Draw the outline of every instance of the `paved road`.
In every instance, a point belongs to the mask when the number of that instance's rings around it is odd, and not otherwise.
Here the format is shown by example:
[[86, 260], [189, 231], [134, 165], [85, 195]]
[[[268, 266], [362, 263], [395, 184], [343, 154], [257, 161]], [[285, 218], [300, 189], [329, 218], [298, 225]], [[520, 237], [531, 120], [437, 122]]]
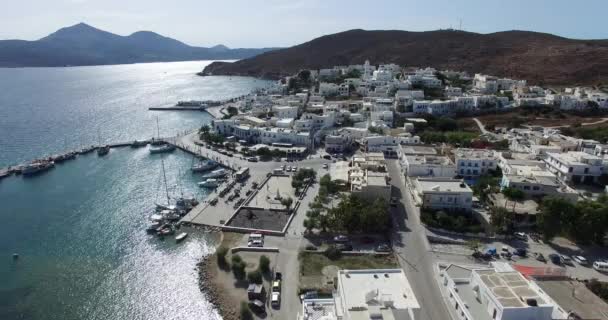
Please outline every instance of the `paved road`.
[[434, 270], [434, 259], [425, 235], [424, 227], [420, 224], [418, 208], [413, 205], [413, 200], [406, 188], [404, 180], [396, 160], [387, 160], [387, 166], [393, 188], [393, 196], [400, 197], [400, 204], [392, 210], [395, 228], [392, 235], [393, 249], [397, 255], [411, 285], [422, 310], [420, 320], [446, 320], [451, 318], [443, 302], [443, 297], [438, 286]]

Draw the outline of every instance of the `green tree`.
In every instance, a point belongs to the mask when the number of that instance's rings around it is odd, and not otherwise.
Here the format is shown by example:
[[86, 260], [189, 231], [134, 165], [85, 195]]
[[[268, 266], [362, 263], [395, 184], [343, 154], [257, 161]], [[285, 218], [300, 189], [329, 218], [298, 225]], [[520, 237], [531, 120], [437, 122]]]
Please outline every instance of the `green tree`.
[[203, 134], [204, 135], [208, 134], [210, 131], [210, 126], [206, 124], [204, 125], [200, 128], [199, 133]]
[[259, 260], [259, 268], [262, 273], [267, 274], [270, 272], [270, 260], [266, 255], [262, 255]]
[[283, 205], [288, 209], [290, 209], [293, 202], [293, 199], [291, 197], [287, 197], [282, 199], [281, 200], [281, 204]]
[[237, 280], [242, 280], [245, 278], [246, 274], [245, 267], [246, 269], [246, 264], [239, 255], [233, 255], [231, 261], [233, 274]]
[[263, 279], [262, 274], [260, 270], [255, 270], [247, 273], [247, 278], [249, 283], [261, 284], [263, 281]]
[[226, 260], [226, 256], [228, 252], [228, 248], [222, 246], [218, 248], [216, 252], [218, 265], [221, 267], [225, 267], [228, 266], [228, 261]]
[[496, 232], [505, 234], [509, 234], [513, 232], [514, 227], [515, 215], [514, 213], [501, 207], [493, 207], [490, 214], [490, 224], [495, 228]]
[[246, 301], [241, 301], [240, 308], [240, 320], [253, 320], [253, 315]]
[[562, 221], [563, 217], [572, 217], [575, 213], [575, 207], [569, 202], [561, 198], [547, 197], [541, 202], [541, 209], [537, 216], [537, 225], [542, 234], [545, 241], [549, 241], [562, 232], [563, 228]]
[[229, 106], [227, 109], [228, 115], [233, 116], [238, 115], [238, 110], [237, 108], [233, 106]]

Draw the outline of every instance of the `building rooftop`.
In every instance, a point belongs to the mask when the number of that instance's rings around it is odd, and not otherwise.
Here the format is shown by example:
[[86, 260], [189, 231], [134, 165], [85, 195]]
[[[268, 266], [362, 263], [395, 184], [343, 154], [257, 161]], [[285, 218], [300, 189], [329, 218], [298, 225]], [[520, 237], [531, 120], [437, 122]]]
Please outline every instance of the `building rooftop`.
[[559, 160], [560, 162], [567, 163], [571, 165], [591, 165], [586, 161], [599, 161], [601, 162], [602, 158], [597, 156], [593, 155], [580, 151], [571, 151], [566, 153], [547, 153], [547, 155]]
[[436, 149], [434, 147], [420, 146], [413, 146], [404, 145], [400, 146], [401, 153], [407, 155], [436, 155], [437, 153]]
[[467, 192], [472, 193], [472, 189], [462, 180], [456, 179], [443, 179], [421, 178], [416, 179], [419, 189], [419, 190], [425, 193], [440, 192]]
[[403, 310], [410, 309], [419, 309], [420, 307], [408, 280], [402, 269], [375, 269], [373, 270], [340, 270], [338, 274], [338, 283], [339, 303], [344, 313], [348, 313], [351, 319], [376, 319], [374, 316], [381, 315], [378, 319], [408, 319], [403, 317], [395, 317], [394, 312], [399, 309]]
[[419, 164], [419, 165], [423, 164], [436, 165], [453, 165], [453, 163], [449, 157], [443, 156], [421, 155], [406, 155], [406, 159], [409, 164]]
[[336, 311], [334, 299], [307, 299], [302, 302], [303, 306], [303, 312], [301, 320], [337, 320]]
[[456, 158], [466, 158], [473, 159], [471, 158], [481, 159], [486, 159], [491, 160], [496, 158], [495, 152], [494, 150], [482, 149], [476, 149], [460, 148], [453, 151]]
[[564, 278], [550, 279], [540, 279], [534, 279], [536, 284], [543, 291], [560, 306], [560, 308], [566, 312], [573, 312], [582, 319], [608, 319], [608, 304], [588, 289], [583, 283], [569, 279]]
[[539, 293], [532, 288], [527, 280], [518, 272], [498, 272], [492, 269], [486, 270], [476, 270], [473, 272], [478, 274], [481, 280], [490, 290], [496, 300], [505, 308], [518, 308], [531, 307], [524, 302], [530, 299], [534, 299], [539, 306], [548, 304], [545, 300], [540, 297]]

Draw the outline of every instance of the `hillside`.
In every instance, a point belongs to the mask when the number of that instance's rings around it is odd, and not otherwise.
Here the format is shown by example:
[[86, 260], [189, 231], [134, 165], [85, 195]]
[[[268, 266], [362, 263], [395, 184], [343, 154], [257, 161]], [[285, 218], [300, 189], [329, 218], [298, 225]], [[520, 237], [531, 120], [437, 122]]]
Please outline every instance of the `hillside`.
[[63, 66], [119, 64], [145, 62], [200, 60], [217, 59], [244, 59], [273, 49], [272, 48], [252, 49], [231, 49], [219, 44], [210, 48], [190, 46], [179, 41], [148, 31], [140, 31], [127, 36], [121, 36], [97, 29], [86, 24], [81, 23], [70, 27], [63, 28], [37, 41], [9, 40], [0, 41], [0, 67], [53, 66]]
[[464, 70], [473, 73], [481, 72], [494, 75], [527, 79], [530, 83], [559, 85], [588, 84], [608, 80], [608, 40], [574, 40], [548, 34], [522, 31], [510, 31], [487, 34], [482, 34], [460, 31], [444, 30], [423, 32], [350, 30], [345, 32], [324, 36], [296, 46], [266, 53], [233, 63], [214, 63], [205, 68], [203, 73], [258, 76], [272, 78], [292, 74], [303, 68], [325, 68], [337, 65], [361, 64], [367, 59], [374, 64], [383, 63], [395, 63], [408, 66], [430, 66], [440, 69]]

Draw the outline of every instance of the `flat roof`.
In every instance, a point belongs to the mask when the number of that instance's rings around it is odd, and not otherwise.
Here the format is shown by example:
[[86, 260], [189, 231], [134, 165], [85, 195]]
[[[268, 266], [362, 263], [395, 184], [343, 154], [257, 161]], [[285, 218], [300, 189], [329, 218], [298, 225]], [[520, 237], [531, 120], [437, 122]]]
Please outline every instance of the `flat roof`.
[[472, 189], [462, 180], [458, 179], [435, 179], [419, 178], [415, 180], [420, 187], [421, 192], [467, 192], [472, 193]]
[[506, 308], [519, 308], [530, 307], [519, 298], [536, 300], [539, 306], [548, 304], [545, 300], [540, 297], [538, 292], [533, 289], [525, 278], [518, 272], [497, 272], [494, 270], [475, 270], [474, 272], [478, 274], [481, 280], [489, 289], [499, 303]]
[[302, 301], [303, 307], [303, 320], [337, 320], [336, 312], [336, 308], [335, 304], [334, 299], [306, 299]]
[[400, 148], [402, 153], [408, 155], [436, 155], [437, 153], [436, 149], [434, 147], [422, 146], [413, 146], [401, 145]]
[[540, 278], [533, 281], [566, 312], [573, 312], [583, 319], [608, 319], [608, 304], [588, 289], [583, 283], [569, 279], [544, 279]]
[[424, 155], [406, 155], [407, 162], [410, 164], [419, 164], [440, 165], [454, 165], [450, 158], [446, 156]]
[[367, 270], [340, 270], [338, 273], [338, 290], [345, 310], [357, 309], [362, 307], [367, 309], [371, 306], [380, 306], [391, 305], [395, 309], [419, 309], [420, 307], [408, 280], [402, 269], [369, 269]]
[[468, 158], [487, 159], [489, 160], [496, 159], [495, 151], [494, 150], [484, 149], [474, 149], [464, 148], [460, 148], [453, 151], [455, 156], [459, 158]]
[[565, 163], [577, 165], [592, 165], [592, 164], [581, 162], [582, 159], [589, 160], [602, 160], [602, 158], [597, 156], [593, 155], [580, 151], [571, 151], [566, 153], [553, 153], [549, 152], [548, 155], [557, 159]]

